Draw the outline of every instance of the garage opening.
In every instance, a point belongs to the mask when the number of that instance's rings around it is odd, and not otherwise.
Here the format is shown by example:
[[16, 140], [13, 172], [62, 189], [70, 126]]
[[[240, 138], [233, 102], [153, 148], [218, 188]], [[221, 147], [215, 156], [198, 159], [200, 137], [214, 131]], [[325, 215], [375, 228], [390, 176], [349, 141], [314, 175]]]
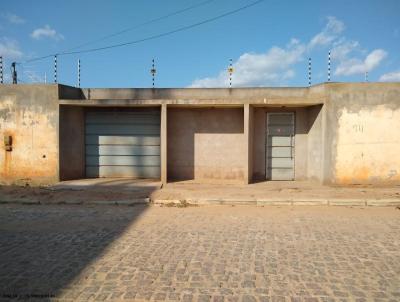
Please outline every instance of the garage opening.
[[252, 178], [253, 182], [273, 181], [277, 180], [289, 181], [293, 180], [297, 181], [314, 179], [317, 180], [322, 180], [323, 162], [323, 148], [322, 105], [316, 105], [314, 106], [292, 107], [254, 107], [253, 123]]
[[173, 108], [168, 108], [167, 133], [168, 138], [167, 151], [167, 161], [168, 181], [172, 182], [177, 181], [189, 181], [203, 183], [243, 183], [244, 177], [244, 157], [246, 145], [244, 143], [244, 125], [243, 108], [208, 108], [204, 107], [198, 108]]
[[96, 109], [88, 109], [85, 113], [85, 174], [87, 178], [108, 177], [120, 177], [147, 178], [160, 179], [160, 108], [98, 108]]

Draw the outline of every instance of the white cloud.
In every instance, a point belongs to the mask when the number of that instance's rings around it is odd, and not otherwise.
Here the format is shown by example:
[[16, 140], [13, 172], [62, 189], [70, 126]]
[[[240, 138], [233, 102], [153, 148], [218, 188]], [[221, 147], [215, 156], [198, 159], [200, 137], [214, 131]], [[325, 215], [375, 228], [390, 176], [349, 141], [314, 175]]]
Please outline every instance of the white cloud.
[[21, 57], [22, 57], [23, 53], [22, 52], [19, 48], [18, 44], [16, 41], [5, 38], [1, 38], [3, 39], [0, 39], [0, 53], [4, 58], [11, 59], [17, 59]]
[[357, 41], [347, 41], [344, 39], [342, 39], [337, 42], [333, 44], [333, 47], [331, 51], [331, 56], [332, 60], [337, 60], [341, 61], [347, 59], [349, 54], [356, 50], [360, 48], [359, 42]]
[[323, 30], [312, 38], [308, 45], [308, 47], [310, 50], [318, 46], [325, 46], [330, 44], [344, 31], [345, 27], [343, 22], [334, 17], [330, 16], [331, 17], [327, 17], [328, 21], [326, 25]]
[[[322, 46], [334, 41], [344, 29], [344, 23], [334, 17], [328, 17], [326, 25], [322, 31], [315, 36], [307, 43], [301, 43], [298, 39], [292, 38], [285, 47], [273, 46], [264, 53], [243, 53], [234, 64], [233, 85], [237, 87], [262, 86], [271, 85], [284, 85], [287, 81], [295, 76], [295, 72], [293, 66], [303, 60], [306, 53], [318, 45]], [[227, 70], [221, 70], [216, 77], [209, 77], [193, 81], [190, 87], [227, 87], [229, 84], [229, 78]]]
[[50, 27], [49, 25], [45, 25], [44, 27], [35, 29], [31, 34], [30, 36], [34, 39], [39, 40], [43, 38], [50, 38], [56, 40], [56, 41], [64, 39], [63, 35], [62, 35], [55, 30]]
[[28, 82], [33, 83], [43, 83], [45, 82], [44, 75], [43, 76], [39, 75], [36, 71], [30, 69], [26, 69], [24, 70], [23, 71], [23, 75], [27, 80]]
[[[246, 53], [240, 56], [238, 60], [233, 65], [234, 70], [233, 81], [235, 87], [264, 86], [262, 85], [282, 84], [284, 81], [294, 77], [295, 73], [291, 66], [296, 63], [302, 60], [305, 52], [305, 46], [297, 41], [294, 44], [290, 43], [286, 48], [282, 48], [275, 46], [271, 48], [265, 53], [260, 54], [254, 53]], [[228, 74], [227, 70], [223, 70], [215, 77], [210, 77], [196, 80], [189, 86], [194, 88], [209, 87], [227, 87], [229, 83]]]
[[384, 74], [379, 78], [379, 81], [386, 82], [400, 82], [400, 71], [396, 71], [398, 72], [392, 72]]
[[11, 81], [11, 75], [9, 73], [5, 72], [3, 76], [4, 77], [3, 81], [4, 79], [4, 83], [10, 83]]
[[[234, 71], [232, 83], [234, 87], [265, 86], [269, 86], [273, 85], [278, 86], [287, 85], [288, 80], [295, 76], [294, 66], [298, 63], [304, 60], [304, 57], [309, 56], [319, 48], [323, 47], [331, 49], [331, 55], [332, 63], [337, 66], [335, 71], [335, 75], [340, 76], [347, 76], [357, 74], [363, 74], [367, 71], [369, 72], [377, 68], [387, 55], [386, 51], [382, 49], [375, 49], [366, 56], [366, 51], [362, 49], [358, 41], [346, 39], [342, 34], [346, 27], [343, 22], [334, 17], [327, 17], [327, 23], [324, 28], [307, 42], [302, 42], [297, 39], [293, 38], [289, 41], [285, 47], [273, 46], [264, 53], [253, 53], [251, 52], [242, 54], [233, 65]], [[228, 87], [229, 83], [229, 76], [227, 70], [221, 70], [216, 76], [199, 79], [194, 80], [189, 87]]]
[[[334, 74], [338, 76], [347, 76], [359, 74], [363, 74], [377, 68], [380, 64], [387, 56], [387, 52], [382, 49], [376, 49], [366, 55], [367, 51], [362, 49], [358, 41], [348, 40], [342, 37], [336, 41], [332, 44], [333, 47], [331, 51], [331, 55], [332, 61], [337, 61], [337, 66]], [[360, 58], [360, 56], [364, 56], [364, 58]]]
[[387, 52], [382, 49], [377, 49], [369, 53], [363, 61], [357, 58], [343, 59], [338, 66], [335, 71], [335, 75], [343, 75], [345, 76], [357, 74], [362, 74], [366, 72], [369, 72], [378, 67], [382, 60], [387, 56]]
[[10, 13], [6, 13], [2, 15], [8, 22], [15, 24], [21, 24], [25, 23], [25, 20], [21, 17], [17, 15]]

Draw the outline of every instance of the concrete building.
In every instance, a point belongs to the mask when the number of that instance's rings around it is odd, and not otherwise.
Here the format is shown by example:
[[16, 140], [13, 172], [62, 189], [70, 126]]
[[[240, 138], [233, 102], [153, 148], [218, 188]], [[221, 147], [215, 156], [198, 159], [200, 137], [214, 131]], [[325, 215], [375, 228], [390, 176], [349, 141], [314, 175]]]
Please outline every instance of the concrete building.
[[125, 177], [158, 178], [164, 181], [189, 180], [218, 183], [246, 183], [270, 180], [301, 180], [310, 179], [329, 184], [369, 183], [378, 184], [400, 184], [400, 83], [327, 83], [305, 88], [253, 88], [205, 89], [83, 89], [60, 85], [0, 85], [0, 133], [3, 139], [0, 154], [0, 182], [9, 183], [51, 184], [59, 181], [92, 177]]

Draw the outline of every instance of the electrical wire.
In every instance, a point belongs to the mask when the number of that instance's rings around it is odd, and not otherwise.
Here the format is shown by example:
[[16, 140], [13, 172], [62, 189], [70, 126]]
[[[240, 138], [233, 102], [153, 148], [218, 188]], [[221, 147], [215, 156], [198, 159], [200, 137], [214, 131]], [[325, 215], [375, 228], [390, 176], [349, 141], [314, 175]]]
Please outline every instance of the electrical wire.
[[150, 20], [136, 25], [119, 31], [112, 34], [106, 35], [100, 38], [84, 43], [69, 49], [65, 51], [70, 51], [81, 48], [84, 46], [103, 41], [110, 38], [117, 36], [130, 31], [137, 29], [146, 25], [149, 25], [155, 23], [159, 21], [164, 20], [173, 16], [181, 14], [185, 12], [205, 5], [211, 2], [213, 2], [216, 0], [207, 0], [187, 7], [171, 13]]
[[17, 64], [23, 64], [40, 60], [51, 57], [56, 55], [58, 56], [71, 55], [85, 53], [95, 52], [124, 46], [141, 43], [147, 41], [156, 39], [167, 36], [190, 29], [209, 23], [228, 16], [232, 15], [266, 1], [267, 0], [258, 0], [248, 4], [227, 12], [205, 20], [198, 22], [166, 32], [154, 35], [144, 38], [127, 42], [109, 45], [107, 46], [82, 50], [74, 51], [67, 51], [56, 53], [51, 54], [27, 60]]
[[[150, 20], [139, 24], [111, 34], [102, 37], [79, 45], [61, 52], [67, 52], [78, 49], [91, 44], [103, 41], [112, 37], [114, 37], [129, 31], [154, 23], [185, 12], [193, 9], [207, 4], [216, 0], [207, 0], [179, 10]], [[24, 64], [30, 62], [39, 61], [44, 59], [49, 58], [57, 54], [58, 53], [51, 54], [24, 61], [25, 62], [19, 62], [16, 64]]]

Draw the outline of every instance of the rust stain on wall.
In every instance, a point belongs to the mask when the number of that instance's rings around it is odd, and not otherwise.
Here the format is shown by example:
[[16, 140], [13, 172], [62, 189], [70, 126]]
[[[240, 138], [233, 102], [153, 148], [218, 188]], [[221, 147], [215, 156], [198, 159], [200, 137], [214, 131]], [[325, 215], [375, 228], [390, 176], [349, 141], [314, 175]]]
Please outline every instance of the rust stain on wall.
[[[0, 151], [0, 180], [4, 183], [17, 183], [46, 184], [57, 180], [58, 168], [58, 137], [53, 118], [58, 115], [57, 111], [45, 108], [39, 104], [33, 107], [25, 106], [21, 106], [15, 97], [3, 97], [0, 100], [0, 110], [7, 113], [0, 115], [0, 133], [2, 144]], [[12, 150], [7, 152], [3, 139], [8, 135], [12, 137]]]
[[369, 180], [370, 176], [371, 176], [370, 171], [367, 167], [353, 168], [355, 167], [347, 167], [349, 168], [345, 171], [337, 171], [338, 175], [339, 182], [343, 184], [351, 184], [355, 182], [364, 182]]
[[361, 183], [368, 183], [372, 184], [396, 182], [400, 181], [400, 136], [397, 131], [400, 129], [400, 109], [395, 110], [382, 105], [375, 106], [363, 109], [357, 112], [351, 112], [344, 108], [339, 116], [338, 127], [338, 136], [335, 167], [336, 177], [336, 183], [344, 184]]
[[4, 172], [3, 172], [6, 177], [10, 174], [12, 158], [12, 156], [11, 152], [5, 151], [5, 159], [4, 168]]

